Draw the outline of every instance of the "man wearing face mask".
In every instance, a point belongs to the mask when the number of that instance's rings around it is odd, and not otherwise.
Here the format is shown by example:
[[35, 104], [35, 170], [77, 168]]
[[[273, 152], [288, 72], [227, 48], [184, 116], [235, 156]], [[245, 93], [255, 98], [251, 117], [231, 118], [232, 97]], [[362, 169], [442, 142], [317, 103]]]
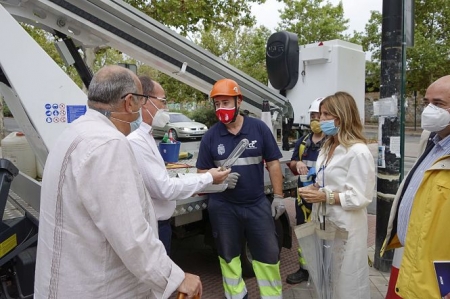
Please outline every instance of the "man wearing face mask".
[[148, 95], [148, 101], [141, 107], [142, 122], [137, 130], [133, 131], [128, 137], [132, 148], [138, 162], [139, 170], [144, 179], [144, 182], [152, 198], [158, 222], [159, 237], [166, 249], [168, 255], [170, 255], [170, 249], [172, 233], [170, 219], [173, 214], [176, 207], [176, 200], [186, 199], [199, 192], [210, 183], [216, 184], [221, 183], [227, 178], [230, 170], [220, 172], [219, 168], [213, 168], [206, 173], [196, 176], [190, 176], [182, 178], [170, 178], [167, 171], [162, 157], [158, 149], [156, 142], [151, 133], [153, 126], [164, 127], [169, 121], [169, 116], [166, 109], [166, 101], [165, 92], [160, 84], [152, 80], [147, 76], [138, 77], [142, 84], [144, 94]]
[[[294, 174], [299, 174], [298, 183], [298, 187], [304, 187], [314, 182], [315, 180], [315, 171], [316, 163], [320, 148], [323, 142], [325, 135], [322, 131], [320, 125], [320, 118], [319, 107], [323, 97], [314, 100], [309, 107], [310, 119], [310, 127], [312, 133], [308, 133], [300, 138], [296, 143], [289, 167]], [[311, 213], [312, 203], [308, 203], [302, 199], [299, 195], [297, 195], [296, 214], [296, 224], [298, 225], [308, 222]], [[308, 280], [309, 274], [307, 270], [307, 266], [299, 251], [299, 257], [300, 267], [298, 271], [287, 276], [286, 282], [290, 284], [297, 284]]]
[[404, 250], [395, 291], [402, 298], [441, 298], [435, 273], [433, 261], [450, 261], [450, 238], [448, 238], [448, 220], [450, 213], [450, 76], [444, 76], [434, 82], [428, 87], [424, 99], [426, 106], [421, 117], [421, 123], [423, 130], [419, 150], [419, 158], [400, 186], [393, 202], [385, 241], [381, 250], [381, 255], [385, 251], [403, 246]]
[[135, 74], [127, 69], [117, 66], [105, 66], [95, 74], [90, 84], [88, 92], [88, 111], [68, 126], [55, 143], [48, 156], [42, 181], [34, 298], [168, 298], [176, 289], [191, 296], [202, 293], [202, 286], [198, 276], [183, 272], [167, 255], [162, 243], [157, 238], [157, 223], [150, 196], [139, 173], [135, 157], [125, 136], [130, 132], [130, 125], [138, 116], [138, 112], [146, 97], [142, 95], [141, 83]]
[[[222, 273], [225, 298], [247, 298], [247, 290], [242, 275], [240, 256], [243, 246], [243, 242], [247, 241], [253, 259], [252, 264], [259, 287], [261, 298], [282, 298], [282, 285], [279, 268], [279, 250], [273, 217], [277, 220], [285, 210], [283, 199], [282, 180], [282, 174], [279, 160], [282, 156], [275, 139], [268, 126], [259, 119], [244, 116], [239, 114], [239, 109], [243, 100], [240, 88], [234, 80], [228, 79], [221, 79], [214, 84], [210, 96], [213, 102], [219, 122], [212, 126], [202, 138], [197, 165], [198, 172], [204, 172], [209, 169], [223, 165], [225, 160], [244, 137], [249, 140], [249, 144], [232, 168], [232, 174], [237, 173], [234, 189], [228, 189], [223, 192], [210, 195], [208, 209], [214, 237], [219, 256], [220, 265]], [[264, 192], [264, 160], [267, 167], [273, 188], [274, 198], [271, 205]]]

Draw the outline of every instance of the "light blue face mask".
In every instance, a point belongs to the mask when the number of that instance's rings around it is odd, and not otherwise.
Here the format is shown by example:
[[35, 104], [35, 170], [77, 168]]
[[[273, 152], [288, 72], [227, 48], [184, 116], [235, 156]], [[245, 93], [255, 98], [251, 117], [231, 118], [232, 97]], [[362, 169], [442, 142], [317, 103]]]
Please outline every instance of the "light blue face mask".
[[142, 109], [139, 110], [139, 115], [137, 119], [135, 121], [131, 122], [130, 123], [130, 129], [131, 129], [130, 133], [134, 131], [139, 128], [139, 127], [142, 122]]
[[323, 133], [328, 136], [332, 136], [336, 135], [338, 131], [338, 126], [337, 128], [334, 124], [334, 119], [330, 120], [320, 121], [320, 126], [321, 128]]

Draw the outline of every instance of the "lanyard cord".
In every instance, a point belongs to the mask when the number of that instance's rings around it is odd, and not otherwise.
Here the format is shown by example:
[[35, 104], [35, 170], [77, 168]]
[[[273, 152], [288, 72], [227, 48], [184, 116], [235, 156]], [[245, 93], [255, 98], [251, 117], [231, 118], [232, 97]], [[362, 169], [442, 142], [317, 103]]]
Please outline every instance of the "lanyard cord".
[[330, 163], [332, 156], [333, 158], [334, 152], [333, 154], [328, 160], [328, 156], [326, 156], [324, 160], [322, 162], [317, 173], [317, 174], [321, 172], [321, 171], [323, 172], [322, 179], [322, 185], [319, 187], [325, 187], [325, 170], [329, 163]]
[[[333, 153], [330, 158], [329, 156], [328, 158], [328, 154], [327, 154], [320, 167], [318, 173], [321, 171], [323, 171], [322, 178], [322, 186], [320, 187], [324, 188], [325, 186], [325, 170], [328, 165], [333, 157], [334, 155], [334, 150]], [[326, 202], [321, 202], [322, 214], [322, 221], [321, 223], [319, 213], [317, 213], [318, 219], [320, 224], [320, 228], [321, 230], [325, 230], [325, 226], [326, 208]]]

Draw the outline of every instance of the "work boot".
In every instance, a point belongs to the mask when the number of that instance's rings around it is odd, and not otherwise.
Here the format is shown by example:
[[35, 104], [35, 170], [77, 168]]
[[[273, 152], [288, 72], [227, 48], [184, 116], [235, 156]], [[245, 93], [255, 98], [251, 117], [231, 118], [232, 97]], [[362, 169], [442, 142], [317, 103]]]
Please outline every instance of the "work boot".
[[307, 270], [300, 268], [297, 272], [290, 274], [287, 276], [286, 281], [289, 284], [298, 284], [304, 281], [307, 281], [309, 277], [309, 274]]

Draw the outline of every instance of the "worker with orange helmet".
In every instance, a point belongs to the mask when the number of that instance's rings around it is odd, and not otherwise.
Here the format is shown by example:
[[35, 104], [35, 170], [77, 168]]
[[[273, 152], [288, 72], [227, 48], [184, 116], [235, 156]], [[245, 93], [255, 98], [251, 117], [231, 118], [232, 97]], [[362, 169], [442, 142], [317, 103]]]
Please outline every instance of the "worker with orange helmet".
[[[228, 188], [224, 192], [210, 194], [208, 208], [213, 234], [218, 251], [223, 280], [225, 297], [231, 299], [238, 299], [247, 298], [247, 290], [242, 275], [240, 255], [246, 240], [253, 259], [252, 264], [257, 280], [262, 298], [282, 298], [282, 285], [279, 267], [279, 247], [273, 218], [278, 219], [285, 211], [282, 186], [282, 173], [279, 160], [282, 156], [277, 144], [269, 127], [259, 119], [253, 118], [239, 114], [239, 109], [243, 100], [240, 88], [234, 80], [228, 79], [221, 79], [215, 83], [210, 94], [219, 121], [209, 129], [202, 139], [196, 166], [199, 172], [204, 172], [216, 167], [221, 166], [236, 146], [243, 138], [248, 139], [249, 144], [242, 154], [233, 166], [228, 178], [229, 183]], [[274, 198], [271, 204], [264, 192], [264, 161], [268, 170], [273, 189]]]

